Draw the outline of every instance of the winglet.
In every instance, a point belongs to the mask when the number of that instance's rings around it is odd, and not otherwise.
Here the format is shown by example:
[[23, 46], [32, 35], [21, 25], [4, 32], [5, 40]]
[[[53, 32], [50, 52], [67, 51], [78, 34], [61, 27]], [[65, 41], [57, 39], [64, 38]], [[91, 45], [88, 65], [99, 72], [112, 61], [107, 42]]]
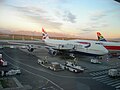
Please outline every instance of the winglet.
[[107, 41], [101, 34], [100, 32], [97, 32], [97, 36], [99, 41]]

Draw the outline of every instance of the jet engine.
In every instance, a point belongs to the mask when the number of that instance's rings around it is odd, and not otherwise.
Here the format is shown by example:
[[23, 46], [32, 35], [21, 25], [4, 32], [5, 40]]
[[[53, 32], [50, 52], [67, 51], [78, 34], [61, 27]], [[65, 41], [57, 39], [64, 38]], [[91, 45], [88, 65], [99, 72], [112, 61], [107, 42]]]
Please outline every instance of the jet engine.
[[29, 52], [33, 52], [34, 50], [33, 45], [27, 45], [27, 49]]
[[55, 56], [57, 55], [58, 51], [53, 49], [50, 49], [49, 52], [50, 55]]

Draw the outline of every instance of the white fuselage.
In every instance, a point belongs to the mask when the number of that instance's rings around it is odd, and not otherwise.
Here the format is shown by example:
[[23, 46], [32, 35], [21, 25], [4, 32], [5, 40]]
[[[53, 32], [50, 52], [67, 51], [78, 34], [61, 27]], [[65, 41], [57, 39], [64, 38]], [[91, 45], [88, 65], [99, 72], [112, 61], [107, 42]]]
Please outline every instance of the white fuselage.
[[108, 53], [108, 50], [104, 47], [102, 46], [104, 45], [96, 44], [97, 43], [92, 41], [91, 43], [90, 41], [87, 43], [81, 43], [81, 41], [79, 40], [61, 40], [49, 39], [45, 39], [44, 42], [48, 45], [54, 47], [54, 49], [61, 50], [71, 50], [79, 52], [81, 52], [89, 54], [99, 55], [103, 55]]
[[120, 52], [120, 42], [110, 42], [106, 41], [108, 42], [103, 41], [99, 41], [89, 40], [70, 40], [73, 41], [78, 41], [82, 43], [83, 42], [88, 42], [92, 43], [101, 44], [110, 52]]

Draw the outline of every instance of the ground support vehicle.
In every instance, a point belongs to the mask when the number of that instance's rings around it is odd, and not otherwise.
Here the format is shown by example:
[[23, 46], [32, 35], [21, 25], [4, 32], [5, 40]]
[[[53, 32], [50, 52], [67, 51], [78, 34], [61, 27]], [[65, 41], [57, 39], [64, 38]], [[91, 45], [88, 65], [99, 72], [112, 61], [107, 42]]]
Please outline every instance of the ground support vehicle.
[[90, 62], [94, 64], [100, 64], [101, 63], [98, 59], [94, 58], [96, 59], [91, 59], [91, 61]]
[[10, 69], [12, 70], [4, 71], [0, 71], [0, 75], [2, 76], [6, 76], [17, 75], [21, 74], [21, 70], [19, 69]]
[[0, 59], [0, 65], [3, 66], [7, 66], [7, 61], [5, 61], [2, 59]]
[[0, 56], [0, 66], [7, 66], [7, 61], [3, 60], [2, 55], [1, 53]]
[[21, 74], [21, 70], [19, 69], [12, 69], [5, 73], [6, 76], [17, 75]]
[[120, 56], [118, 56], [118, 59], [120, 59]]
[[39, 64], [44, 67], [54, 71], [57, 71], [64, 70], [64, 66], [61, 64], [57, 62], [50, 62], [46, 60], [42, 60], [38, 59], [38, 64]]
[[72, 72], [78, 73], [79, 72], [83, 72], [84, 70], [82, 67], [71, 62], [67, 61], [66, 60], [64, 68]]
[[120, 77], [120, 70], [116, 69], [110, 69], [108, 70], [108, 74], [110, 77], [117, 78], [115, 77]]

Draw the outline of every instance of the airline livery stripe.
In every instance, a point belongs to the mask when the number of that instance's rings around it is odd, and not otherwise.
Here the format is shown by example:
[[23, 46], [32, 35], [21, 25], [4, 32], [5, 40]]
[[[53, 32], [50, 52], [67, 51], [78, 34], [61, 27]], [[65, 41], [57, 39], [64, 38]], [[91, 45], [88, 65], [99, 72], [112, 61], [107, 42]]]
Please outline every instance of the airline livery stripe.
[[120, 46], [105, 46], [106, 49], [111, 50], [120, 50]]
[[91, 44], [88, 42], [78, 42], [76, 43], [87, 44]]

